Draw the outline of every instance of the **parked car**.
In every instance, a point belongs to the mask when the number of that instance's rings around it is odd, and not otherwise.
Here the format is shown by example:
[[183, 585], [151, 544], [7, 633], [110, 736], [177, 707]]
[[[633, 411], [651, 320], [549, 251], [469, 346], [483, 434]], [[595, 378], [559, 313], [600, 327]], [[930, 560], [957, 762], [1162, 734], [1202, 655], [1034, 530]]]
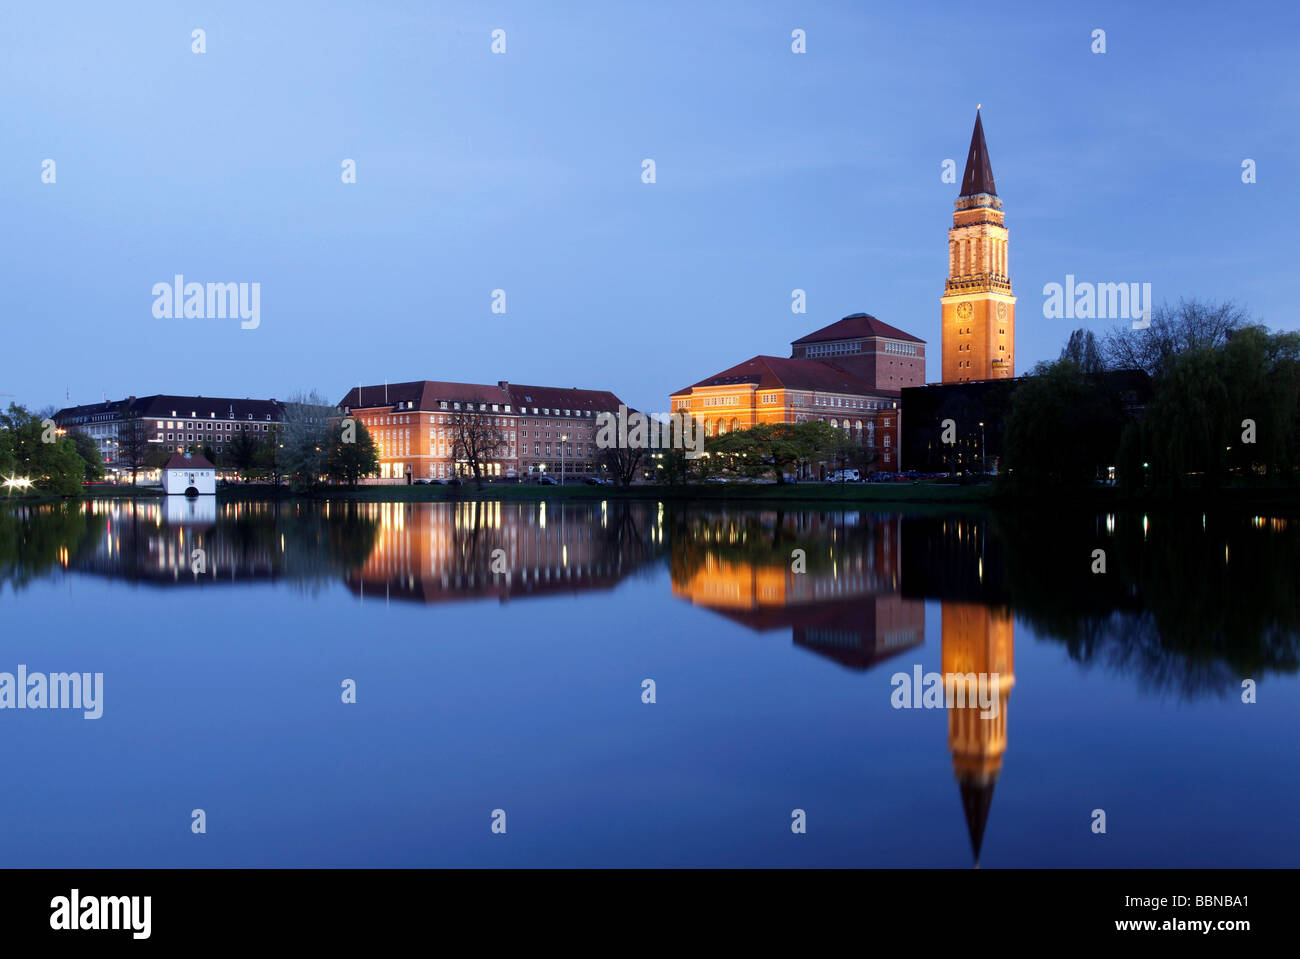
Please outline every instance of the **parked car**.
[[861, 480], [859, 469], [850, 469], [836, 470], [828, 475], [826, 481], [835, 483], [852, 482], [858, 482]]
[[428, 485], [432, 482], [429, 479], [421, 478], [414, 480], [414, 485]]
[[586, 477], [584, 481], [587, 485], [600, 486], [611, 485], [611, 480], [596, 476]]
[[538, 485], [558, 485], [558, 481], [552, 477], [548, 476], [541, 476], [538, 480]]
[[708, 477], [705, 482], [724, 484], [728, 483], [728, 479], [724, 477]]

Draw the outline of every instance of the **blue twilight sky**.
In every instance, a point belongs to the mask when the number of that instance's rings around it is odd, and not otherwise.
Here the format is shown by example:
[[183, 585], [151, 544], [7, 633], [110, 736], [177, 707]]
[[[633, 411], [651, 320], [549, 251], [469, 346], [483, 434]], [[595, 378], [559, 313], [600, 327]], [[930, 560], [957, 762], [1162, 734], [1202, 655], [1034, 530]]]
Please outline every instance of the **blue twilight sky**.
[[[1273, 328], [1300, 327], [1289, 292], [1294, 276], [1300, 8], [1291, 3], [1068, 4], [576, 2], [169, 2], [6, 4], [0, 11], [1, 217], [0, 390], [31, 406], [160, 392], [279, 397], [314, 386], [336, 400], [353, 384], [428, 378], [609, 388], [642, 409], [666, 409], [667, 393], [758, 353], [788, 355], [788, 341], [854, 311], [867, 311], [930, 342], [928, 379], [939, 378], [939, 300], [946, 271], [946, 231], [958, 186], [940, 182], [945, 158], [963, 165], [978, 101], [1010, 233], [1010, 269], [1018, 302], [1017, 368], [1055, 356], [1075, 321], [1042, 319], [1045, 282], [1151, 282], [1155, 300], [1233, 298]], [[241, 331], [238, 320], [154, 318], [152, 287], [180, 272], [190, 281], [261, 283], [261, 326]], [[807, 315], [790, 312], [792, 289], [807, 290]], [[1256, 160], [1258, 183], [1242, 184], [1242, 159]], [[794, 28], [807, 31], [807, 54], [790, 52]], [[343, 159], [356, 160], [357, 183], [340, 182]], [[492, 290], [506, 290], [506, 314], [491, 313]], [[641, 182], [642, 159], [655, 159], [657, 183]], [[191, 52], [193, 29], [206, 29], [206, 54]], [[1090, 52], [1094, 28], [1106, 30], [1106, 53]], [[492, 30], [506, 31], [506, 53], [491, 53]], [[56, 183], [41, 183], [44, 159], [55, 160]]]

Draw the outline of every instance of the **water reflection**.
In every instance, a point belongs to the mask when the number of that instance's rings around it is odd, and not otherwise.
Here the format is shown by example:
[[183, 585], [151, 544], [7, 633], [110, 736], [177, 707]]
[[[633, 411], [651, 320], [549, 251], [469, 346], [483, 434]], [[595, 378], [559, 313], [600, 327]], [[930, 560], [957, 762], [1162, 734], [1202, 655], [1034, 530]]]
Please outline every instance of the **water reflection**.
[[684, 512], [673, 518], [671, 558], [673, 594], [758, 631], [790, 629], [794, 644], [854, 669], [866, 669], [924, 641], [924, 603], [900, 595], [900, 516], [752, 510], [752, 512]]
[[[999, 674], [999, 709], [986, 719], [977, 704], [947, 710], [947, 745], [976, 864], [980, 858], [994, 794], [1008, 748], [1010, 695], [1016, 682], [1014, 645], [1018, 620], [1032, 637], [1059, 645], [1079, 667], [1111, 670], [1152, 692], [1194, 699], [1236, 695], [1242, 679], [1296, 673], [1300, 609], [1294, 573], [1300, 559], [1300, 524], [1281, 516], [1080, 514], [1065, 512], [1048, 517], [992, 513], [916, 515], [838, 510], [684, 509], [653, 503], [522, 503], [465, 501], [435, 504], [237, 503], [171, 498], [162, 502], [95, 502], [73, 507], [17, 507], [0, 512], [0, 583], [19, 591], [39, 577], [78, 574], [133, 581], [167, 589], [283, 581], [313, 591], [341, 584], [359, 600], [378, 595], [427, 605], [490, 598], [501, 602], [612, 589], [631, 576], [667, 572], [667, 596], [758, 633], [789, 633], [792, 645], [847, 669], [882, 676], [915, 663], [925, 642], [927, 608], [936, 614], [943, 673]], [[1096, 550], [1104, 551], [1105, 572], [1096, 572]]]
[[195, 500], [174, 496], [154, 501], [93, 501], [80, 506], [24, 507], [0, 512], [0, 581], [19, 586], [53, 565], [46, 560], [56, 554], [59, 566], [69, 571], [161, 585], [192, 586], [287, 580], [311, 589], [321, 588], [364, 561], [373, 551], [379, 525], [368, 504], [242, 503], [217, 504], [211, 496]]
[[941, 606], [942, 670], [946, 674], [998, 675], [998, 707], [995, 715], [984, 716], [978, 702], [948, 709], [948, 742], [971, 843], [974, 860], [978, 864], [995, 785], [1002, 770], [1003, 758], [1007, 748], [1008, 702], [1014, 682], [1014, 623], [1008, 611], [974, 603], [944, 602]]
[[370, 555], [344, 575], [348, 588], [360, 596], [374, 595], [432, 603], [487, 597], [507, 599], [609, 588], [655, 559], [662, 551], [661, 517], [656, 511], [626, 504], [504, 503], [498, 501], [431, 504], [367, 504], [379, 527]]

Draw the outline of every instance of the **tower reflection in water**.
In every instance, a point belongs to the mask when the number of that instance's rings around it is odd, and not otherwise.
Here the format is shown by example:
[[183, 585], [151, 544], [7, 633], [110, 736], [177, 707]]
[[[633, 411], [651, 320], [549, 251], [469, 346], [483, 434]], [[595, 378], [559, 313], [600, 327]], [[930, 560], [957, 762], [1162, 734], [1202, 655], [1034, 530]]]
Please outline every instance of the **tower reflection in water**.
[[1014, 623], [1010, 613], [973, 603], [943, 602], [941, 607], [942, 667], [943, 674], [998, 675], [998, 706], [996, 715], [982, 716], [983, 709], [978, 703], [948, 708], [948, 741], [970, 837], [974, 861], [978, 864], [995, 785], [1000, 774], [1007, 743], [1007, 709], [1009, 696], [1014, 683]]
[[[1007, 742], [1007, 706], [1014, 679], [1014, 625], [1003, 591], [999, 550], [986, 536], [986, 522], [839, 511], [665, 509], [664, 504], [505, 502], [303, 504], [227, 503], [211, 510], [186, 502], [91, 505], [85, 515], [105, 524], [63, 566], [175, 587], [269, 579], [342, 582], [361, 600], [372, 596], [432, 604], [487, 598], [505, 601], [610, 588], [668, 556], [672, 595], [758, 632], [789, 631], [793, 645], [855, 671], [866, 671], [924, 645], [926, 601], [939, 601], [943, 671], [948, 674], [999, 674], [998, 715], [982, 718], [979, 704], [948, 709], [948, 745], [977, 865]], [[194, 563], [195, 549], [202, 549], [205, 563], [200, 573]]]
[[998, 714], [984, 717], [979, 702], [948, 708], [948, 743], [976, 866], [979, 860], [994, 793], [1007, 744], [1007, 707], [1014, 680], [1014, 619], [999, 594], [1001, 584], [984, 573], [989, 557], [984, 521], [904, 518], [890, 514], [721, 511], [682, 515], [674, 521], [672, 541], [672, 587], [674, 595], [759, 632], [790, 629], [794, 644], [857, 670], [866, 670], [924, 643], [926, 599], [940, 600], [942, 673], [998, 675]]

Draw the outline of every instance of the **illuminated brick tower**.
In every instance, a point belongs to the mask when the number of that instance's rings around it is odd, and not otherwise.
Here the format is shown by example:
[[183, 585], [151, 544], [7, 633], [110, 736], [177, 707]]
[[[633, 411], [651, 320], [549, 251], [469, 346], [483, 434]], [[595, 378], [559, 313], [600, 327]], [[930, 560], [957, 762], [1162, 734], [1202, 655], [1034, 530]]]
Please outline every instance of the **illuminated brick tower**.
[[1002, 202], [997, 195], [978, 108], [960, 194], [954, 205], [953, 226], [949, 231], [949, 273], [941, 303], [942, 381], [946, 383], [1013, 377], [1014, 373], [1014, 318], [1015, 302], [1008, 274], [1007, 239]]

